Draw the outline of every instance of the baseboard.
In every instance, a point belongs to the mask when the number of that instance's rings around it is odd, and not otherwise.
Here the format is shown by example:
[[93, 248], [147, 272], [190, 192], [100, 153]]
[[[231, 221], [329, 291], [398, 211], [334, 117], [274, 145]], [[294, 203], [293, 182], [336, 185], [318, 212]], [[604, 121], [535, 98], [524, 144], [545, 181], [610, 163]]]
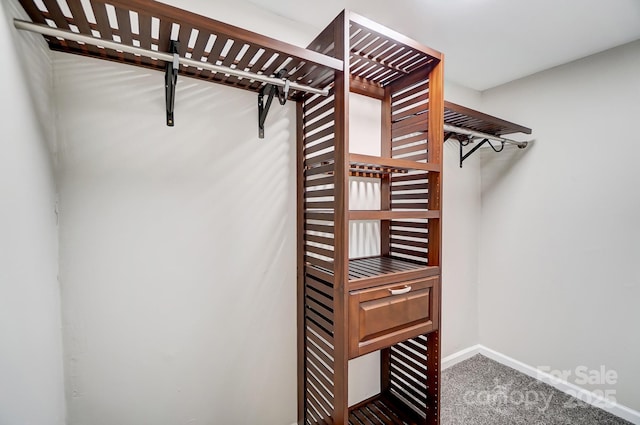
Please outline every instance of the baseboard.
[[472, 357], [480, 353], [482, 346], [478, 344], [459, 351], [450, 355], [446, 357], [441, 360], [441, 369], [444, 370]]
[[442, 370], [446, 369], [477, 354], [479, 354], [547, 384], [555, 388], [564, 393], [577, 397], [587, 403], [591, 404], [612, 414], [628, 421], [636, 425], [640, 425], [640, 412], [617, 403], [612, 403], [597, 395], [587, 390], [565, 380], [562, 380], [538, 369], [482, 345], [474, 345], [442, 359]]

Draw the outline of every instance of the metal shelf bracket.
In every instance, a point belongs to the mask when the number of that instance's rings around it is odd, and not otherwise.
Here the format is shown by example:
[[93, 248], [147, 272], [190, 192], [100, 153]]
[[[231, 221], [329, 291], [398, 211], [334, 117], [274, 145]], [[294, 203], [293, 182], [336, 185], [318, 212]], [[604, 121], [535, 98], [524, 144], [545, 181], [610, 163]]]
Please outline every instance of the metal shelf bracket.
[[[264, 127], [266, 119], [274, 97], [277, 95], [280, 105], [285, 105], [289, 92], [289, 80], [284, 80], [284, 86], [281, 88], [273, 84], [265, 84], [260, 91], [258, 97], [258, 116], [259, 138], [264, 139]], [[276, 74], [276, 78], [282, 79], [287, 72], [287, 69], [282, 69]], [[264, 98], [266, 94], [267, 100], [265, 105]]]
[[472, 142], [473, 138], [469, 137], [466, 141], [462, 140], [459, 141], [460, 161], [460, 168], [462, 168], [464, 160], [466, 159], [474, 153], [484, 145], [487, 144], [497, 153], [502, 151], [504, 149], [505, 143], [504, 141], [500, 142], [501, 144], [500, 148], [497, 148], [486, 138], [476, 145], [469, 151], [465, 155], [463, 147], [467, 146]]
[[166, 125], [171, 127], [174, 126], [174, 117], [175, 95], [178, 74], [180, 65], [178, 51], [180, 42], [171, 40], [169, 51], [173, 56], [173, 62], [166, 62], [165, 75], [165, 88], [166, 110]]

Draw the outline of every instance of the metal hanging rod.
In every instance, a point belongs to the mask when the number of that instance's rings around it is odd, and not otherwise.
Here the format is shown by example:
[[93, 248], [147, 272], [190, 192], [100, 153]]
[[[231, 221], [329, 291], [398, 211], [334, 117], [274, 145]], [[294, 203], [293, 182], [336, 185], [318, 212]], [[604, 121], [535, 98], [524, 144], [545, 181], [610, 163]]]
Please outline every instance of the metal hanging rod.
[[444, 133], [453, 133], [465, 135], [475, 138], [487, 139], [496, 141], [500, 142], [504, 144], [510, 144], [515, 145], [522, 149], [526, 148], [531, 141], [517, 141], [493, 135], [452, 125], [445, 123], [444, 126]]
[[59, 37], [67, 40], [85, 43], [86, 44], [120, 51], [172, 63], [177, 60], [179, 64], [204, 69], [218, 73], [223, 73], [237, 77], [249, 79], [280, 87], [285, 87], [291, 90], [307, 92], [324, 96], [328, 96], [330, 90], [326, 89], [320, 89], [273, 77], [248, 72], [241, 70], [199, 61], [177, 56], [173, 54], [150, 50], [97, 38], [90, 36], [56, 28], [41, 24], [36, 24], [18, 19], [14, 19], [14, 25], [16, 28], [54, 37]]
[[[504, 148], [504, 144], [512, 144], [518, 146], [519, 149], [525, 149], [531, 141], [517, 141], [477, 131], [455, 126], [446, 123], [444, 124], [445, 140], [447, 140], [453, 134], [461, 134], [470, 137], [466, 140], [459, 140], [460, 158], [460, 168], [462, 168], [464, 160], [465, 160], [483, 146], [486, 145], [490, 146], [495, 152], [501, 152]], [[465, 154], [463, 147], [468, 146], [473, 138], [479, 138], [483, 140], [475, 146]], [[501, 143], [501, 147], [497, 148], [490, 143], [490, 139]]]

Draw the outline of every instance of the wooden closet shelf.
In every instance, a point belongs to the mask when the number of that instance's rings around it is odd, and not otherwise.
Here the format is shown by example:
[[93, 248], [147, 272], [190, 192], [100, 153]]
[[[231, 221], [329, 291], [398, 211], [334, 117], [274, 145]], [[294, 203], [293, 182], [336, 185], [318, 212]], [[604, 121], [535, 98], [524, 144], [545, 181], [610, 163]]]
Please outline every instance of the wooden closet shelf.
[[456, 126], [480, 132], [498, 136], [506, 134], [520, 133], [531, 134], [532, 130], [529, 128], [477, 111], [445, 100], [444, 105], [444, 122]]
[[[179, 40], [178, 55], [191, 59], [234, 68], [253, 73], [270, 76], [283, 67], [288, 71], [284, 77], [290, 81], [321, 89], [328, 87], [334, 80], [334, 71], [343, 69], [343, 62], [323, 54], [286, 43], [165, 4], [151, 0], [91, 0], [91, 10], [89, 14], [80, 0], [66, 0], [70, 14], [66, 12], [54, 1], [19, 0], [21, 4], [34, 23], [47, 25], [60, 29], [104, 40], [161, 52], [169, 52], [171, 40]], [[106, 48], [101, 48], [72, 41], [45, 36], [50, 49], [164, 71], [166, 62]], [[233, 76], [189, 66], [179, 66], [180, 75], [196, 78], [257, 92], [264, 86], [263, 82]], [[289, 98], [297, 98], [303, 94], [291, 89]]]
[[442, 54], [419, 43], [401, 34], [387, 28], [357, 14], [350, 11], [349, 18], [350, 55], [349, 68], [351, 76], [374, 85], [384, 87], [399, 79], [417, 71], [427, 73], [442, 60]]
[[398, 425], [415, 425], [424, 423], [424, 418], [421, 417], [407, 407], [401, 407], [401, 402], [392, 400], [390, 397], [381, 394], [349, 408], [349, 425], [359, 425], [363, 424], [370, 425], [385, 425], [389, 424]]
[[409, 160], [390, 158], [386, 158], [360, 154], [349, 154], [350, 167], [350, 171], [357, 172], [361, 170], [369, 169], [373, 170], [380, 169], [379, 175], [394, 173], [406, 173], [410, 171], [418, 171], [441, 172], [441, 164], [417, 162]]
[[373, 286], [434, 276], [439, 274], [440, 268], [436, 266], [429, 266], [408, 261], [402, 259], [397, 257], [381, 256], [369, 257], [349, 260], [349, 288], [352, 290], [365, 288]]
[[415, 219], [436, 219], [440, 218], [440, 211], [434, 210], [395, 211], [365, 210], [349, 210], [349, 220], [392, 220]]
[[[419, 162], [404, 159], [386, 158], [360, 154], [349, 154], [349, 175], [356, 177], [382, 178], [391, 174], [406, 174], [413, 171], [441, 172], [441, 164]], [[325, 161], [314, 163], [305, 167], [305, 175], [315, 175], [319, 174], [334, 175], [334, 160]]]

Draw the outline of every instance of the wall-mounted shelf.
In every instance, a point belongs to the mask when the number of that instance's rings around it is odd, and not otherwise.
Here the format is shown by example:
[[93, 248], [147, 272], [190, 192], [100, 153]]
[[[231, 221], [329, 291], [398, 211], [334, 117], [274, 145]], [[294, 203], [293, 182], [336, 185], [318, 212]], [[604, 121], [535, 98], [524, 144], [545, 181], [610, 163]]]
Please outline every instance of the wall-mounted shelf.
[[500, 136], [517, 133], [530, 134], [533, 132], [530, 128], [501, 119], [470, 108], [465, 107], [451, 102], [445, 101], [444, 122], [459, 127], [496, 136]]
[[[532, 129], [484, 113], [449, 102], [445, 102], [444, 129], [446, 134], [445, 139], [453, 138], [459, 141], [460, 153], [460, 167], [462, 168], [463, 162], [485, 144], [489, 146], [496, 152], [501, 152], [506, 144], [514, 145], [521, 149], [526, 148], [531, 141], [517, 141], [503, 137], [503, 135], [516, 133], [531, 134]], [[482, 140], [465, 153], [464, 148], [477, 140]], [[497, 142], [499, 147], [493, 145]]]
[[[80, 0], [66, 0], [68, 11], [62, 9], [56, 1], [19, 0], [34, 23], [41, 24], [104, 40], [161, 52], [169, 52], [171, 40], [179, 41], [177, 53], [182, 57], [244, 70], [252, 73], [270, 76], [274, 75], [281, 69], [287, 69], [286, 78], [315, 88], [325, 88], [333, 82], [334, 70], [342, 69], [342, 61], [259, 34], [168, 5], [150, 0], [91, 0], [87, 9]], [[44, 36], [52, 50], [113, 61], [165, 71], [166, 62], [119, 51], [53, 37]], [[181, 66], [179, 70], [180, 75], [191, 77], [252, 91], [259, 92], [264, 83], [192, 67]], [[289, 98], [297, 98], [302, 94], [293, 90]]]

